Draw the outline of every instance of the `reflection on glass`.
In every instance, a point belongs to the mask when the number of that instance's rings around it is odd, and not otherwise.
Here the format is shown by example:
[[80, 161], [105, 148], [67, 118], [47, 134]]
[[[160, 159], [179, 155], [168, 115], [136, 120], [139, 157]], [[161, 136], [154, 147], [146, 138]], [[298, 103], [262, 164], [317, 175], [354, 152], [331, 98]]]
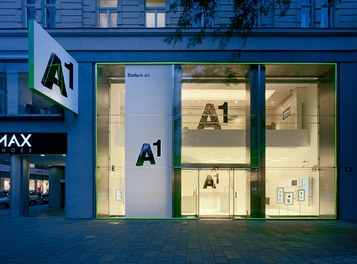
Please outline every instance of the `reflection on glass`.
[[48, 115], [55, 115], [53, 116], [63, 115], [63, 109], [54, 103], [47, 100], [42, 96], [35, 93], [28, 88], [28, 82], [27, 63], [0, 63], [0, 67], [7, 66], [3, 68], [9, 70], [7, 71], [0, 72], [0, 115], [35, 115], [39, 116]]

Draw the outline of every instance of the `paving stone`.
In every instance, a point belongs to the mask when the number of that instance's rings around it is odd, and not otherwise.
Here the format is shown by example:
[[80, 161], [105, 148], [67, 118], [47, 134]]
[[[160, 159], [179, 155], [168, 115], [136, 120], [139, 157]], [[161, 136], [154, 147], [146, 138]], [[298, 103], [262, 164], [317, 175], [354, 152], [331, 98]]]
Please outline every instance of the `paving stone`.
[[8, 210], [4, 209], [0, 211], [0, 236], [3, 240], [3, 248], [0, 252], [0, 264], [27, 263], [107, 263], [156, 263], [239, 263], [245, 263], [263, 264], [272, 263], [283, 264], [287, 263], [310, 264], [344, 263], [351, 264], [357, 263], [357, 221], [333, 221], [329, 220], [307, 221], [303, 220], [295, 221], [257, 221], [213, 220], [209, 221], [201, 220], [190, 221], [184, 220], [121, 220], [67, 219], [60, 214], [37, 217], [33, 216], [25, 218], [11, 218]]

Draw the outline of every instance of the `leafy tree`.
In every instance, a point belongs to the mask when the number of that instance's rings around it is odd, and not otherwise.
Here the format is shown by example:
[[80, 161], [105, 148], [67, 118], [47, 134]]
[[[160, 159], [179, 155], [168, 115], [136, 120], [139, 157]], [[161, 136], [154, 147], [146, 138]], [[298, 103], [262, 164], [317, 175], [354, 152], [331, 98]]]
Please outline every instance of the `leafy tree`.
[[[229, 18], [229, 23], [225, 25], [221, 25], [216, 28], [212, 28], [212, 22], [216, 12], [219, 0], [174, 0], [170, 6], [170, 10], [175, 13], [179, 12], [180, 15], [178, 20], [176, 34], [165, 39], [168, 44], [173, 43], [182, 42], [182, 37], [185, 31], [194, 28], [198, 27], [194, 25], [199, 25], [199, 30], [195, 32], [193, 36], [188, 39], [188, 47], [192, 47], [201, 44], [206, 35], [208, 30], [214, 33], [219, 33], [221, 47], [224, 48], [233, 35], [240, 34], [242, 37], [242, 44], [243, 46], [248, 35], [257, 25], [260, 17], [266, 17], [276, 10], [279, 10], [279, 15], [284, 16], [289, 9], [291, 4], [291, 0], [230, 0], [233, 4], [233, 8]], [[326, 0], [326, 7], [334, 6], [339, 0]]]

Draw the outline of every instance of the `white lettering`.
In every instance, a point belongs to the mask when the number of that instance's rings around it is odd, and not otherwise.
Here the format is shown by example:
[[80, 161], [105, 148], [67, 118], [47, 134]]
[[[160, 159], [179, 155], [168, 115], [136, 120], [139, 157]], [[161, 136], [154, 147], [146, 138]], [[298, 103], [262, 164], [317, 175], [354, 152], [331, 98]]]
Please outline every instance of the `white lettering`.
[[15, 143], [18, 148], [20, 145], [15, 135], [14, 134], [11, 138], [10, 143], [9, 141], [8, 147], [9, 147], [13, 144]]
[[22, 133], [21, 135], [24, 140], [22, 144], [21, 145], [22, 148], [26, 143], [28, 146], [28, 147], [32, 147], [30, 143], [28, 142], [29, 138], [33, 135], [32, 134], [28, 134], [28, 135], [26, 138]]
[[128, 73], [128, 75], [126, 76], [131, 77], [141, 77], [145, 76], [141, 73]]
[[0, 143], [0, 145], [3, 141], [4, 143], [4, 147], [7, 147], [7, 134], [6, 134], [1, 138]]

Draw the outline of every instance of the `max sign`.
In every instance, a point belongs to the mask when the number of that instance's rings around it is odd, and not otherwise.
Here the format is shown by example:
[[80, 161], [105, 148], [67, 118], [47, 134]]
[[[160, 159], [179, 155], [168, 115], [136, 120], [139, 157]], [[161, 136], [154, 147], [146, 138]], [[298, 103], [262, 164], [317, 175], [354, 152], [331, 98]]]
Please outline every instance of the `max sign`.
[[9, 132], [7, 133], [0, 133], [0, 154], [67, 154], [67, 133], [13, 133]]
[[36, 21], [31, 20], [29, 26], [29, 88], [41, 94], [48, 99], [66, 109], [78, 114], [78, 64]]

